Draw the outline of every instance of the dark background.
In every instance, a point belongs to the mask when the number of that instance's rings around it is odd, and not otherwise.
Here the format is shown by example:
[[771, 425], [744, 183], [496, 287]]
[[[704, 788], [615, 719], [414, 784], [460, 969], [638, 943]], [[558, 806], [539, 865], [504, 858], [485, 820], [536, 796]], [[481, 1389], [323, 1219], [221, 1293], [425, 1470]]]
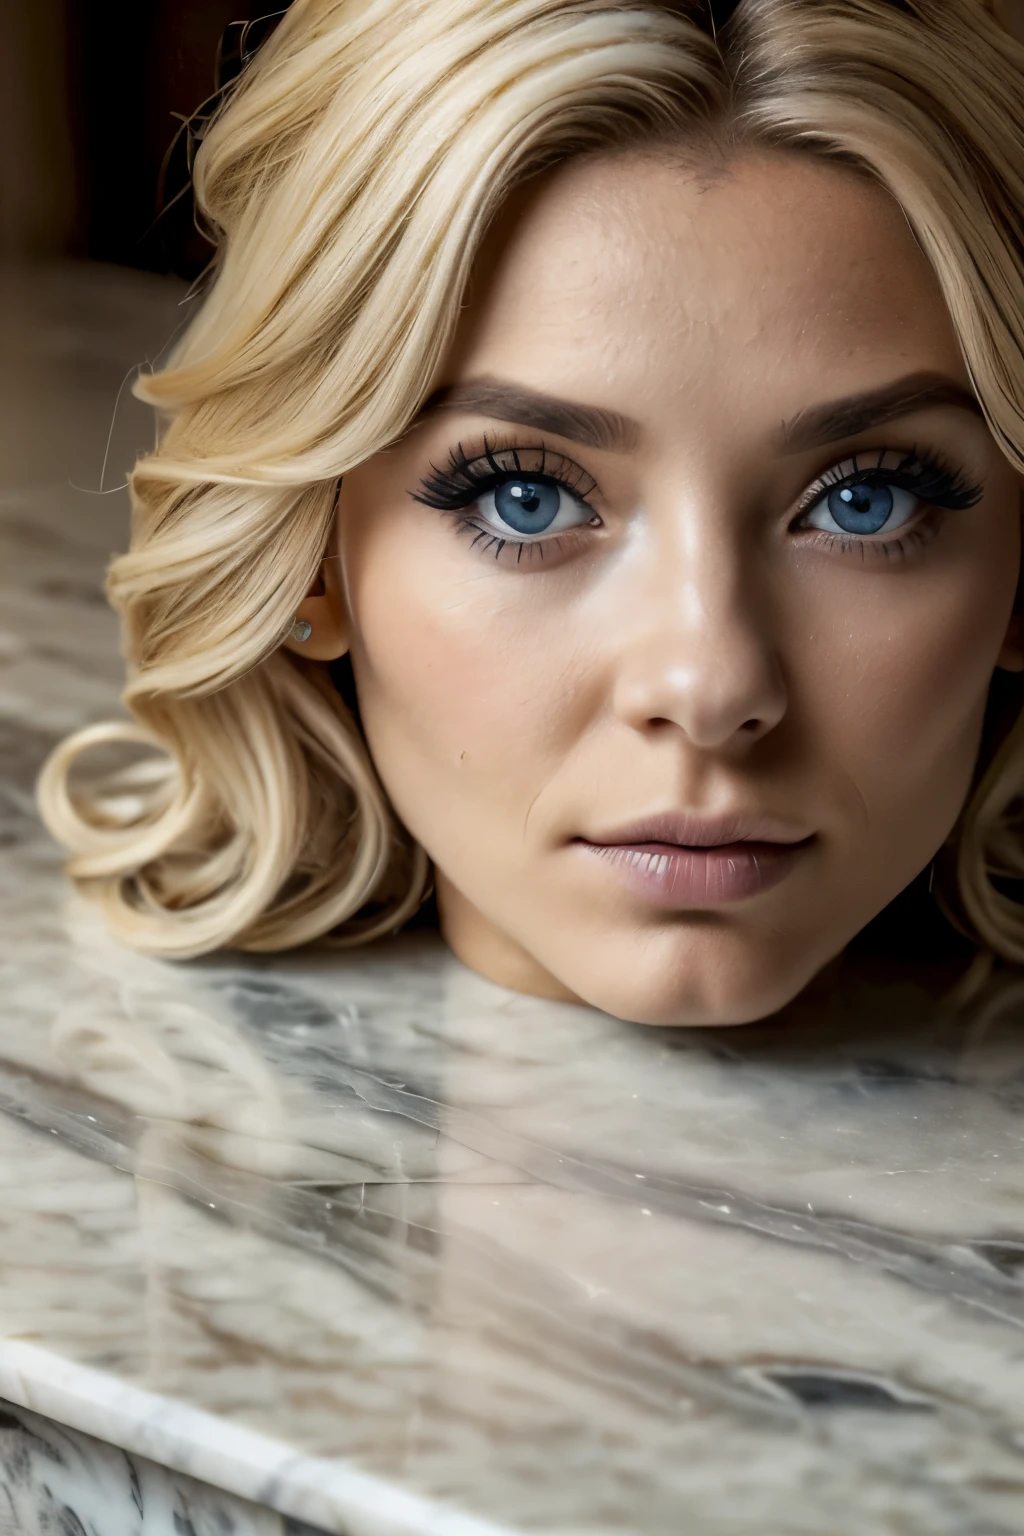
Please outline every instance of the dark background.
[[[82, 257], [193, 278], [205, 265], [210, 249], [195, 230], [188, 181], [186, 139], [180, 124], [214, 93], [219, 80], [238, 70], [243, 23], [255, 22], [249, 42], [259, 42], [288, 0], [0, 0], [0, 258]], [[1007, 25], [1024, 39], [1024, 0], [995, 0]], [[736, 0], [710, 0], [722, 20]]]
[[[139, 0], [4, 0], [0, 45], [0, 207], [3, 213], [0, 255], [28, 257], [75, 256], [191, 277], [203, 268], [210, 250], [195, 229], [188, 186], [187, 137], [181, 123], [214, 93], [219, 81], [237, 72], [243, 36], [250, 46], [267, 32], [285, 0]], [[246, 35], [242, 25], [248, 20], [256, 23]]]

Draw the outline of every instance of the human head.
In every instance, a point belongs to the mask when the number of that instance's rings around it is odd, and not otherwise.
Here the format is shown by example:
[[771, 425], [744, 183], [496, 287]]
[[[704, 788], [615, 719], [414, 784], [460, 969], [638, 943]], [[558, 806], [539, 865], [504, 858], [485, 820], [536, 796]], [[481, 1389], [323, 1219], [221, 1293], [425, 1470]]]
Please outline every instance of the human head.
[[[1022, 366], [1019, 52], [974, 0], [898, 4], [867, 0], [745, 0], [721, 39], [676, 8], [500, 4], [408, 6], [395, 26], [395, 6], [297, 3], [205, 137], [196, 189], [223, 242], [215, 282], [169, 371], [145, 381], [143, 392], [171, 418], [158, 452], [135, 469], [133, 550], [113, 567], [110, 592], [123, 613], [131, 674], [126, 697], [145, 729], [174, 754], [175, 778], [154, 786], [137, 824], [116, 827], [70, 801], [62, 775], [90, 734], [56, 757], [42, 788], [50, 823], [79, 853], [72, 872], [100, 895], [123, 936], [166, 953], [190, 954], [225, 943], [276, 949], [330, 932], [360, 936], [399, 924], [420, 897], [424, 861], [397, 832], [363, 745], [320, 663], [282, 648], [293, 615], [324, 574], [340, 478], [357, 484], [362, 468], [404, 437], [449, 357], [467, 284], [487, 229], [527, 182], [575, 158], [677, 151], [698, 165], [764, 154], [810, 156], [818, 170], [878, 182], [901, 207], [932, 269], [992, 434], [1012, 465], [1022, 466]], [[1018, 778], [1019, 739], [1010, 733], [960, 832], [962, 899], [981, 935], [1013, 954], [1015, 910], [987, 878], [990, 854], [1013, 848], [1003, 817]], [[587, 999], [633, 1017], [627, 992]]]

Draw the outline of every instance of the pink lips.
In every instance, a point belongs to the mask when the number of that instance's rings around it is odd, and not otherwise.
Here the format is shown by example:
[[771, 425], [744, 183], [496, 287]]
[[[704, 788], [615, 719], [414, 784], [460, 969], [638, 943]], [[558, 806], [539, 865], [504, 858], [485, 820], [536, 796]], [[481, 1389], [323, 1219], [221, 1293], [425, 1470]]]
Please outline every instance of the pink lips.
[[773, 819], [736, 815], [713, 818], [670, 813], [649, 818], [600, 836], [577, 839], [577, 845], [603, 860], [622, 885], [643, 899], [668, 909], [712, 908], [756, 895], [783, 880], [815, 840], [806, 831]]

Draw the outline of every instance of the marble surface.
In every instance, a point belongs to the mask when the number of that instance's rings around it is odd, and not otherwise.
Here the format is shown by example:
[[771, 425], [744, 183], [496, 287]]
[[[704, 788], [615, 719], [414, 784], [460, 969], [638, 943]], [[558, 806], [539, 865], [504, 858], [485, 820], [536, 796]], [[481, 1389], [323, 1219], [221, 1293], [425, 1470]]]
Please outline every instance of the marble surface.
[[313, 1528], [223, 1492], [10, 1403], [0, 1403], [0, 1536], [318, 1536]]
[[[59, 856], [35, 820], [30, 784], [43, 753], [61, 731], [116, 708], [116, 632], [97, 595], [107, 554], [123, 540], [124, 495], [96, 495], [112, 407], [128, 363], [156, 349], [178, 317], [179, 290], [129, 273], [59, 270], [7, 283], [0, 552], [0, 1386], [13, 1434], [78, 1430], [145, 1462], [239, 1497], [237, 1520], [279, 1515], [348, 1536], [665, 1533], [797, 1536], [1021, 1536], [1024, 1518], [1024, 977], [1005, 977], [959, 1011], [938, 995], [932, 972], [896, 972], [854, 954], [781, 1019], [748, 1029], [669, 1031], [631, 1027], [589, 1010], [512, 996], [468, 973], [427, 933], [344, 955], [309, 953], [270, 960], [223, 956], [177, 967], [119, 950], [61, 880]], [[119, 412], [107, 468], [120, 470], [146, 431], [144, 416]]]

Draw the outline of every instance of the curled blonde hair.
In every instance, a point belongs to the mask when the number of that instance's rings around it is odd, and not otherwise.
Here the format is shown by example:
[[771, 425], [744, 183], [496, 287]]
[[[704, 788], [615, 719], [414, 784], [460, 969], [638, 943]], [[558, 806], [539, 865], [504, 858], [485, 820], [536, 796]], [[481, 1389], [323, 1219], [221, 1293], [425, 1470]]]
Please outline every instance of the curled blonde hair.
[[[111, 566], [108, 595], [122, 617], [130, 722], [90, 727], [61, 744], [43, 770], [38, 797], [47, 826], [73, 851], [70, 875], [102, 904], [115, 934], [147, 950], [183, 957], [225, 945], [271, 951], [328, 935], [349, 942], [401, 926], [422, 898], [427, 861], [395, 822], [356, 723], [323, 667], [282, 650], [282, 641], [326, 550], [340, 476], [399, 438], [419, 410], [452, 337], [475, 254], [488, 224], [514, 186], [567, 157], [636, 145], [712, 141], [729, 149], [766, 146], [838, 159], [877, 179], [899, 202], [936, 272], [990, 428], [1010, 461], [1024, 473], [1024, 51], [1000, 29], [983, 0], [745, 0], [717, 38], [702, 5], [628, 0], [296, 0], [207, 127], [194, 171], [198, 205], [219, 246], [213, 283], [169, 366], [135, 386], [163, 421], [159, 445], [132, 473], [132, 548]], [[993, 884], [993, 875], [1024, 876], [1024, 824], [1015, 814], [1024, 779], [1024, 725], [1014, 723], [961, 820], [958, 869], [962, 904], [978, 935], [1000, 953], [1024, 960], [1023, 910]], [[94, 788], [72, 788], [72, 769], [85, 750], [110, 741], [164, 749]]]

